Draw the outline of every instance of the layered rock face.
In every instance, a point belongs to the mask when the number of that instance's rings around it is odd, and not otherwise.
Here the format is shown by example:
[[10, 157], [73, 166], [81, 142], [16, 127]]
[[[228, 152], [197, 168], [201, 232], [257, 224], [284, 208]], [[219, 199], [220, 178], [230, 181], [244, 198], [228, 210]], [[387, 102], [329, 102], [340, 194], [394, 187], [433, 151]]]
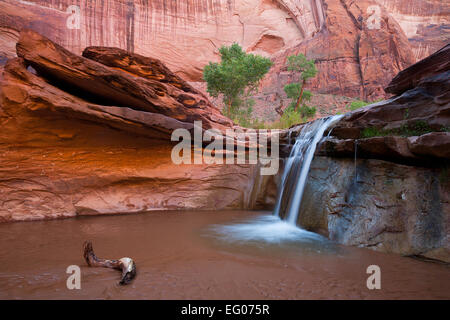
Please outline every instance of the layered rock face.
[[450, 71], [450, 44], [447, 45], [426, 58], [422, 60], [410, 67], [400, 72], [385, 89], [386, 92], [394, 94], [401, 94], [406, 91], [415, 88], [423, 80], [432, 76]]
[[[60, 142], [50, 145], [34, 141], [15, 147], [1, 146], [2, 176], [0, 190], [2, 201], [0, 208], [0, 222], [23, 221], [74, 217], [80, 215], [91, 215], [146, 212], [154, 210], [197, 210], [244, 209], [249, 208], [253, 181], [257, 172], [253, 165], [174, 165], [170, 157], [171, 147], [139, 136], [128, 135], [109, 128], [71, 120], [58, 119], [46, 120], [42, 119], [39, 124], [55, 127], [35, 134], [35, 140], [52, 136]], [[72, 125], [85, 134], [79, 134], [76, 139], [72, 137]]]
[[[20, 1], [16, 0], [5, 0], [0, 3], [0, 39], [10, 40], [17, 37], [17, 31], [25, 27], [32, 28], [79, 55], [87, 46], [100, 46], [117, 47], [143, 55], [162, 59], [171, 70], [188, 81], [201, 81], [203, 67], [210, 61], [218, 61], [218, 47], [238, 41], [247, 51], [273, 57], [276, 66], [263, 84], [263, 94], [259, 99], [262, 106], [275, 108], [284, 96], [283, 87], [292, 78], [285, 70], [286, 56], [301, 52], [316, 60], [320, 75], [308, 85], [316, 92], [342, 95], [371, 100], [386, 96], [382, 89], [398, 71], [444, 46], [449, 40], [448, 4], [441, 1], [369, 0], [360, 1], [332, 0], [248, 0], [148, 1], [138, 0], [80, 1], [77, 8], [68, 7], [74, 4], [68, 0], [49, 1], [43, 0]], [[11, 48], [5, 48], [3, 55], [11, 54]]]
[[398, 24], [387, 11], [378, 6], [376, 21], [370, 8], [378, 4], [374, 1], [365, 0], [356, 2], [352, 1], [325, 1], [324, 11], [326, 19], [323, 28], [315, 36], [300, 43], [274, 56], [275, 66], [271, 70], [263, 85], [263, 94], [284, 97], [283, 89], [284, 85], [293, 81], [297, 81], [298, 75], [287, 71], [286, 62], [288, 56], [301, 53], [312, 59], [316, 59], [316, 66], [319, 72], [317, 76], [309, 82], [308, 87], [315, 92], [349, 96], [367, 100], [372, 100], [383, 97], [385, 93], [382, 89], [398, 72], [415, 62], [413, 54], [407, 38]]
[[173, 209], [217, 209], [248, 208], [252, 202], [250, 197], [257, 170], [256, 165], [174, 165], [171, 156], [172, 145], [170, 138], [173, 130], [183, 128], [192, 132], [192, 120], [202, 120], [204, 128], [210, 127], [220, 130], [231, 127], [232, 123], [215, 109], [205, 97], [187, 85], [159, 61], [128, 53], [118, 49], [90, 48], [84, 54], [111, 66], [73, 54], [38, 34], [28, 30], [21, 33], [17, 51], [20, 58], [9, 60], [3, 71], [0, 86], [0, 149], [1, 165], [0, 192], [2, 201], [0, 207], [0, 221], [29, 220], [69, 217], [86, 214], [104, 214]]
[[404, 0], [376, 0], [379, 4], [383, 6], [400, 25], [408, 38], [416, 60], [423, 59], [435, 52], [447, 44], [450, 36], [449, 16], [450, 6], [449, 1], [431, 0], [424, 1], [420, 0], [402, 1]]

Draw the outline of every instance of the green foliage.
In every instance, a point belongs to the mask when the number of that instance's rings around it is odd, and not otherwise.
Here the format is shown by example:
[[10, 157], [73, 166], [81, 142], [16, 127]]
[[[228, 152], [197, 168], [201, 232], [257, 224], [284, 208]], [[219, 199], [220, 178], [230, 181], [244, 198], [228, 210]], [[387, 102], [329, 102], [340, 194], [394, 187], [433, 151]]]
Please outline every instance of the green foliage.
[[285, 84], [284, 90], [287, 95], [287, 97], [293, 100], [297, 100], [298, 97], [301, 90], [301, 84], [299, 83], [291, 83], [286, 85]]
[[303, 93], [303, 101], [307, 101], [307, 102], [311, 101], [312, 96], [312, 92], [307, 90], [304, 90]]
[[378, 129], [374, 127], [369, 127], [364, 129], [361, 134], [362, 138], [366, 138], [388, 136], [400, 136], [407, 137], [414, 136], [418, 136], [435, 131], [424, 121], [420, 120], [408, 125], [406, 124], [397, 129], [385, 130]]
[[[290, 83], [292, 84], [288, 84], [283, 88], [286, 93], [288, 98], [297, 101], [298, 98], [301, 91], [301, 83]], [[304, 90], [303, 93], [303, 101], [310, 101], [312, 97], [312, 92], [308, 91], [309, 90]]]
[[[301, 118], [305, 118], [307, 119], [313, 117], [316, 113], [317, 110], [316, 107], [312, 106], [311, 107], [305, 104], [303, 104], [297, 111], [297, 113], [299, 113], [301, 117]], [[296, 102], [291, 102], [289, 106], [284, 110], [286, 111], [295, 112], [295, 110]]]
[[229, 117], [236, 123], [243, 127], [248, 127], [248, 128], [252, 127], [253, 123], [254, 122], [252, 118], [253, 108], [255, 101], [252, 99], [243, 99], [238, 97], [233, 100], [231, 107], [231, 111]]
[[362, 101], [361, 100], [357, 100], [355, 101], [354, 101], [350, 104], [349, 109], [352, 111], [359, 109], [368, 105], [372, 103], [368, 102]]
[[405, 108], [403, 119], [406, 120], [409, 118], [409, 108], [407, 108], [406, 110]]
[[294, 108], [290, 109], [289, 108], [284, 111], [284, 112], [281, 118], [280, 119], [269, 126], [269, 129], [286, 129], [300, 123], [305, 122], [305, 120], [301, 115], [299, 112], [295, 112]]
[[[314, 60], [308, 60], [305, 55], [299, 53], [298, 55], [288, 56], [287, 67], [289, 71], [300, 73], [299, 82], [287, 84], [284, 88], [288, 98], [292, 100], [290, 106], [285, 110], [285, 114], [289, 110], [289, 117], [287, 114], [285, 123], [290, 122], [286, 119], [292, 119], [295, 117], [290, 113], [295, 112], [299, 113], [299, 119], [315, 117], [314, 116], [316, 112], [316, 107], [310, 107], [304, 103], [309, 102], [312, 97], [312, 93], [309, 91], [304, 89], [303, 87], [308, 79], [316, 76], [317, 72], [314, 62]], [[297, 106], [299, 108], [295, 110]]]
[[300, 78], [302, 80], [307, 80], [316, 76], [317, 72], [317, 70], [315, 66], [315, 61], [313, 60], [308, 60], [305, 55], [301, 54], [297, 54], [299, 55], [293, 55], [288, 57], [287, 65], [288, 67], [288, 71], [299, 72], [301, 73]]
[[367, 128], [366, 128], [362, 131], [361, 136], [363, 138], [367, 138], [385, 136], [389, 134], [386, 134], [386, 131], [380, 130], [374, 127], [369, 127]]
[[449, 180], [450, 181], [449, 177], [450, 165], [444, 165], [446, 166], [442, 167], [439, 175], [439, 180], [441, 184], [445, 185], [449, 185], [450, 184]]
[[433, 131], [426, 121], [420, 120], [418, 122], [417, 120], [411, 128], [409, 128], [407, 127], [411, 133], [412, 133], [415, 135], [419, 135], [431, 132]]
[[256, 90], [260, 81], [269, 70], [272, 65], [271, 59], [252, 54], [247, 54], [236, 42], [229, 47], [223, 45], [219, 50], [221, 57], [221, 63], [210, 63], [204, 68], [203, 77], [207, 84], [207, 91], [211, 96], [216, 97], [220, 94], [223, 94], [226, 107], [225, 114], [231, 118], [241, 118], [248, 115], [248, 107], [244, 107], [245, 111], [241, 113], [240, 107], [245, 99], [242, 99], [243, 96], [247, 97]]

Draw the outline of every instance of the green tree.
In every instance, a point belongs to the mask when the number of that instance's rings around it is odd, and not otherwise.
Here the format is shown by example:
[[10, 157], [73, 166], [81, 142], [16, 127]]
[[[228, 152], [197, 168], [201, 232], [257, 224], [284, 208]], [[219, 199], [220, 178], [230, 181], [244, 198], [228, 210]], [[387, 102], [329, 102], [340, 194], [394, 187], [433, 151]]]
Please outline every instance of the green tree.
[[226, 112], [227, 116], [232, 117], [237, 114], [241, 114], [239, 108], [252, 92], [256, 91], [260, 81], [269, 70], [272, 65], [271, 59], [252, 54], [248, 54], [241, 48], [239, 44], [235, 43], [229, 47], [223, 45], [219, 50], [221, 57], [221, 63], [210, 63], [204, 68], [203, 77], [208, 86], [207, 91], [211, 96], [216, 97], [222, 93], [224, 102], [227, 108]]
[[[299, 80], [298, 82], [289, 84], [284, 87], [287, 96], [295, 102], [294, 111], [298, 111], [299, 108], [303, 101], [307, 100], [308, 101], [311, 99], [312, 93], [308, 91], [304, 90], [305, 85], [308, 79], [315, 77], [317, 75], [317, 71], [314, 60], [308, 60], [305, 55], [301, 54], [290, 56], [289, 55], [287, 63], [288, 71], [300, 73]], [[313, 108], [315, 114], [315, 108], [304, 106], [304, 108], [307, 114], [312, 112]]]

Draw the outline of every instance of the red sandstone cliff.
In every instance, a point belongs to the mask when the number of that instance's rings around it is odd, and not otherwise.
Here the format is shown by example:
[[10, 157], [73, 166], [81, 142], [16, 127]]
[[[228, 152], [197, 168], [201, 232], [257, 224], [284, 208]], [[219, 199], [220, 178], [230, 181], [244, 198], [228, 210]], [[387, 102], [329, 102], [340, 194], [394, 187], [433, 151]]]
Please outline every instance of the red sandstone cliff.
[[[70, 14], [65, 12], [72, 2], [68, 0], [33, 0], [28, 1], [6, 0], [0, 2], [0, 62], [14, 55], [14, 42], [19, 34], [15, 31], [27, 26], [41, 33], [79, 55], [87, 46], [102, 46], [117, 47], [160, 59], [174, 72], [189, 81], [199, 81], [205, 64], [218, 58], [218, 46], [238, 42], [249, 51], [274, 57], [276, 65], [264, 83], [263, 90], [267, 101], [277, 106], [279, 102], [274, 102], [275, 92], [283, 96], [282, 87], [290, 77], [285, 73], [284, 64], [286, 56], [293, 53], [302, 52], [317, 60], [319, 75], [309, 86], [317, 92], [357, 97], [363, 99], [374, 99], [384, 96], [383, 88], [397, 72], [442, 47], [449, 41], [449, 4], [439, 0], [415, 1], [397, 0], [365, 0], [356, 2], [347, 0], [226, 0], [170, 1], [156, 0], [148, 1], [138, 0], [80, 1], [80, 29], [69, 29], [66, 25]], [[374, 13], [368, 10], [368, 6], [380, 5], [381, 29], [369, 31], [366, 22]]]

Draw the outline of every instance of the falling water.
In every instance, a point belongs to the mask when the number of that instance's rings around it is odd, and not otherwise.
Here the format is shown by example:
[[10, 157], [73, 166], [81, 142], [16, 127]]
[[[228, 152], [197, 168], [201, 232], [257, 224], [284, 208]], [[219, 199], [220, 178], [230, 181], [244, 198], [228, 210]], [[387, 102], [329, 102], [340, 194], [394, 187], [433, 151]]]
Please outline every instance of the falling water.
[[212, 225], [209, 230], [211, 236], [227, 243], [249, 243], [267, 248], [266, 244], [285, 245], [295, 244], [296, 248], [310, 249], [319, 252], [332, 248], [327, 239], [315, 233], [297, 227], [296, 223], [304, 188], [316, 147], [327, 129], [341, 119], [342, 115], [315, 120], [305, 125], [296, 140], [285, 166], [274, 215], [260, 215], [247, 220], [224, 225]]
[[307, 124], [303, 127], [301, 132], [297, 138], [290, 155], [287, 160], [282, 178], [276, 205], [274, 211], [274, 215], [284, 218], [290, 224], [296, 224], [303, 194], [311, 163], [315, 153], [317, 145], [322, 138], [326, 130], [342, 118], [341, 114], [327, 118], [323, 118]]
[[355, 149], [354, 160], [354, 167], [355, 175], [355, 179], [354, 181], [356, 185], [358, 179], [357, 170], [357, 152], [358, 144], [358, 140], [355, 140], [355, 144], [354, 149]]
[[288, 145], [290, 148], [291, 144], [291, 136], [292, 132], [290, 129], [288, 132]]

